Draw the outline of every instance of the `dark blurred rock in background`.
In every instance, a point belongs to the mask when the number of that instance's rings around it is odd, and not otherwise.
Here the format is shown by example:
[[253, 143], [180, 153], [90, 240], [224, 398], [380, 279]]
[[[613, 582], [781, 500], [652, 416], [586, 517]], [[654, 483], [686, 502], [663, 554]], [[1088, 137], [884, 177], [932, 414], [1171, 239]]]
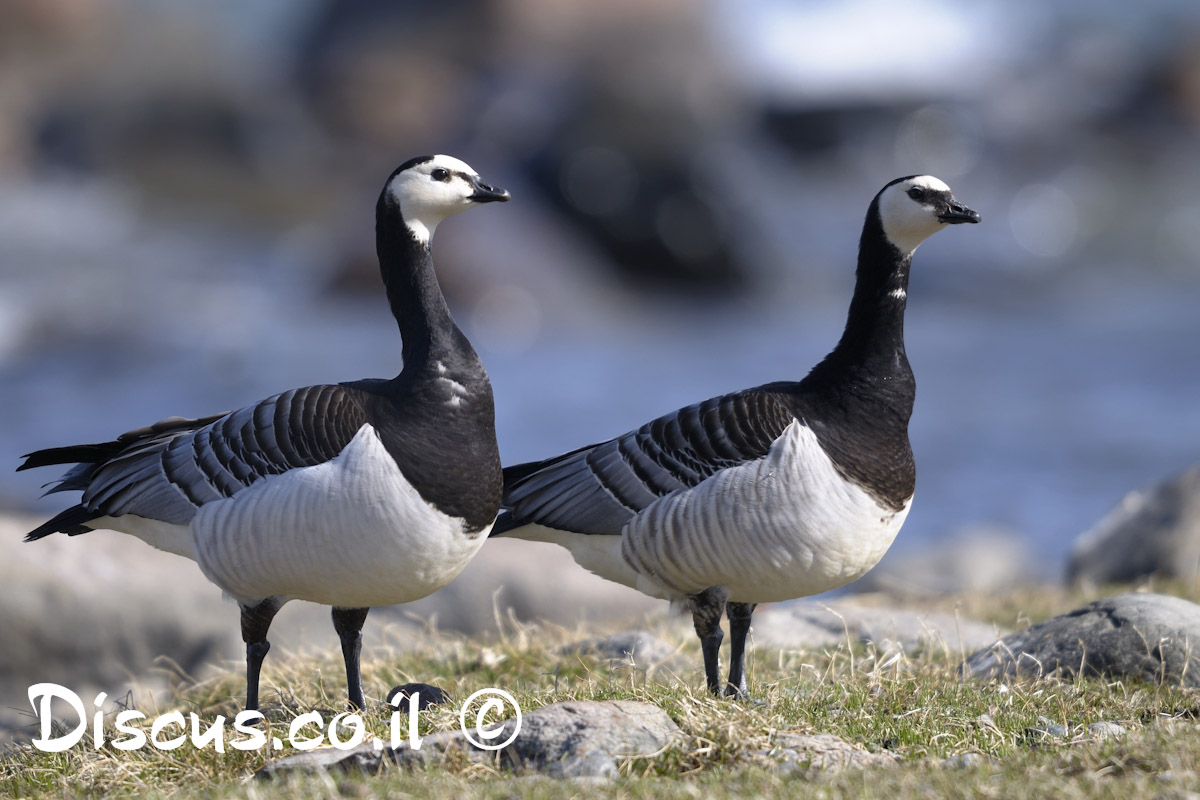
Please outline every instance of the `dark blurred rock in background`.
[[1130, 492], [1112, 510], [1074, 542], [1067, 567], [1067, 582], [1097, 585], [1137, 582], [1155, 576], [1193, 582], [1200, 578], [1200, 465], [1159, 484]]
[[[852, 283], [854, 249], [868, 198], [897, 175], [933, 172], [983, 214], [984, 224], [924, 244], [912, 277], [906, 335], [920, 390], [911, 428], [919, 475], [916, 501], [900, 539], [862, 588], [909, 594], [1010, 587], [1060, 570], [1074, 539], [1127, 493], [1200, 462], [1195, 344], [1200, 338], [1200, 149], [1200, 6], [1181, 0], [1046, 5], [849, 2], [828, 5], [749, 0], [568, 3], [551, 0], [430, 0], [216, 4], [9, 0], [0, 32], [0, 447], [11, 458], [35, 448], [107, 438], [167, 415], [208, 415], [292, 386], [396, 373], [400, 348], [377, 282], [372, 211], [383, 178], [399, 161], [425, 151], [457, 154], [514, 195], [514, 202], [447, 223], [436, 241], [439, 275], [456, 315], [484, 357], [495, 385], [501, 450], [507, 462], [538, 458], [611, 436], [700, 397], [803, 374], [837, 339]], [[56, 676], [110, 692], [164, 654], [191, 671], [214, 657], [241, 659], [234, 614], [192, 565], [107, 533], [22, 545], [22, 523], [0, 529], [13, 576], [0, 613], [10, 651], [0, 706], [25, 707], [24, 685]], [[519, 617], [635, 616], [662, 605], [590, 577], [557, 548], [494, 543], [444, 593], [377, 617], [404, 622], [409, 611], [456, 630], [483, 631], [510, 608]], [[0, 505], [42, 519], [60, 505], [36, 498], [51, 473], [0, 473]], [[1170, 569], [1185, 580], [1196, 575], [1189, 543]], [[312, 609], [321, 648], [333, 641], [324, 610]], [[555, 564], [530, 581], [526, 561]], [[281, 628], [280, 647], [305, 640]], [[1125, 514], [1137, 532], [1147, 514]]]

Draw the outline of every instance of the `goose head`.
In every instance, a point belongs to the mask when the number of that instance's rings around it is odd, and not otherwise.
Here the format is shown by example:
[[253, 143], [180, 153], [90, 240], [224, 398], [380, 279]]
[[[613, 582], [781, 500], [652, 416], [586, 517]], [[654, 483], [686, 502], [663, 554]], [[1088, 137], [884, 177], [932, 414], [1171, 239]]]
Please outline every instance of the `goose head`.
[[927, 175], [916, 175], [898, 179], [886, 185], [875, 198], [876, 208], [884, 234], [889, 242], [903, 255], [911, 255], [921, 242], [947, 225], [980, 222], [980, 215], [954, 198], [949, 186], [937, 178]]
[[436, 226], [444, 219], [481, 203], [506, 201], [510, 199], [509, 191], [488, 184], [465, 162], [447, 155], [431, 155], [412, 159], [398, 167], [389, 178], [380, 201], [397, 207], [404, 224], [419, 242], [428, 243], [432, 237]]

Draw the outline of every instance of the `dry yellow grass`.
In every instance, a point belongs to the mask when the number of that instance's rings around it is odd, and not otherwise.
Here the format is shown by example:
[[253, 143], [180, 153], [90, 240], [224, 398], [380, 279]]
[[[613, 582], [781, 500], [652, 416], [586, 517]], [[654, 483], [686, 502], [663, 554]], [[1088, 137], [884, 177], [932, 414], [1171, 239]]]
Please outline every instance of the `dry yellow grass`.
[[[574, 796], [673, 797], [807, 796], [881, 798], [914, 797], [1135, 797], [1200, 790], [1200, 699], [1195, 692], [1130, 682], [1086, 680], [997, 683], [961, 682], [956, 675], [959, 655], [942, 651], [909, 655], [881, 654], [860, 645], [847, 644], [819, 652], [755, 650], [750, 667], [752, 692], [768, 701], [760, 705], [712, 699], [703, 692], [698, 645], [667, 620], [656, 623], [662, 636], [678, 642], [690, 670], [674, 677], [557, 654], [561, 646], [597, 632], [503, 621], [495, 635], [471, 639], [430, 632], [424, 647], [403, 653], [371, 652], [364, 659], [364, 688], [369, 698], [382, 698], [393, 685], [413, 681], [439, 684], [460, 700], [481, 687], [501, 687], [512, 693], [525, 711], [562, 700], [632, 699], [653, 703], [664, 709], [685, 733], [679, 743], [652, 757], [626, 760], [614, 783], [515, 778], [497, 767], [456, 762], [418, 773], [389, 768], [377, 776], [301, 775], [270, 783], [251, 777], [256, 769], [284, 752], [199, 749], [187, 744], [175, 750], [92, 748], [89, 738], [64, 753], [44, 753], [27, 744], [10, 749], [0, 759], [0, 793], [23, 797], [95, 796], [256, 797], [554, 797]], [[284, 732], [295, 715], [317, 709], [328, 719], [343, 708], [344, 690], [341, 662], [333, 653], [317, 656], [268, 659], [265, 680], [270, 735]], [[899, 767], [826, 773], [811, 780], [782, 774], [749, 755], [772, 747], [779, 731], [830, 733], [873, 750], [890, 750], [902, 758]], [[1010, 625], [1021, 615], [1033, 619], [1071, 609], [1097, 593], [1046, 590], [991, 598], [972, 596], [939, 601], [944, 607]], [[155, 708], [142, 708], [149, 717], [171, 710], [196, 713], [206, 722], [236, 713], [244, 686], [239, 666], [199, 683], [184, 682]], [[420, 716], [421, 735], [458, 728], [457, 706], [429, 709]], [[1026, 732], [1041, 719], [1066, 726], [1066, 736], [1043, 740]], [[1086, 728], [1099, 720], [1120, 723], [1126, 735], [1102, 740]], [[389, 715], [381, 708], [364, 714], [370, 733], [386, 737]], [[981, 756], [966, 766], [947, 766], [944, 760], [966, 753]], [[1189, 587], [1167, 587], [1187, 596]]]

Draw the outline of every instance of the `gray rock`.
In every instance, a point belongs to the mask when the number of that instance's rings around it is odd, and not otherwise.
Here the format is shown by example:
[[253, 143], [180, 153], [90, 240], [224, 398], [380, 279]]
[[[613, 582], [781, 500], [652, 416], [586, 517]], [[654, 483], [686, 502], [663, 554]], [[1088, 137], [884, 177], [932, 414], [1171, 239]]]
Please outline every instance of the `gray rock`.
[[267, 763], [256, 772], [256, 777], [270, 779], [283, 776], [289, 773], [306, 772], [321, 772], [336, 768], [349, 771], [352, 765], [360, 766], [366, 771], [371, 771], [368, 765], [358, 763], [367, 751], [358, 749], [350, 751], [327, 747], [308, 751], [295, 753]]
[[1039, 745], [1052, 743], [1056, 741], [1060, 742], [1066, 735], [1066, 731], [1064, 726], [1032, 726], [1024, 729], [1023, 734], [1025, 743], [1035, 747]]
[[787, 731], [777, 733], [772, 748], [751, 753], [748, 760], [760, 763], [766, 762], [769, 767], [786, 776], [804, 777], [809, 780], [821, 773], [833, 773], [848, 768], [889, 767], [899, 763], [900, 758], [891, 752], [873, 753], [855, 743], [848, 742], [832, 734], [809, 734]]
[[[1179, 788], [1170, 788], [1155, 795], [1153, 800], [1200, 800], [1200, 793], [1194, 792]], [[1166, 770], [1154, 776], [1156, 780], [1164, 783], [1179, 780], [1180, 776], [1172, 771]], [[1196, 778], [1194, 774], [1185, 773], [1185, 777], [1192, 779]]]
[[562, 790], [565, 784], [567, 789], [576, 788], [581, 790], [601, 788], [606, 787], [611, 781], [614, 776], [608, 775], [590, 775], [574, 777], [557, 778], [542, 774], [529, 774], [507, 778], [505, 782], [514, 787], [519, 787], [517, 791], [532, 792], [536, 791], [536, 787], [548, 785], [553, 789]]
[[[373, 610], [371, 617], [406, 619], [413, 617], [435, 618], [439, 628], [470, 634], [495, 631], [498, 619], [510, 613], [522, 621], [544, 621], [571, 626], [583, 620], [591, 623], [622, 622], [663, 610], [663, 602], [632, 589], [599, 577], [579, 567], [566, 549], [551, 544], [498, 537], [488, 540], [480, 557], [472, 560], [452, 583], [430, 596], [404, 605]], [[536, 580], [530, 579], [532, 565], [536, 565]]]
[[[615, 701], [568, 701], [537, 709], [523, 716], [519, 735], [509, 746], [500, 751], [501, 763], [512, 767], [517, 774], [540, 772], [557, 777], [607, 776], [615, 773], [618, 758], [654, 753], [671, 743], [679, 733], [679, 729], [663, 710], [650, 703]], [[409, 756], [421, 753], [416, 761], [425, 764], [451, 748], [470, 749], [487, 757], [487, 753], [472, 749], [461, 731], [452, 731], [430, 747], [428, 738], [419, 752], [398, 748], [396, 761], [411, 764]], [[514, 720], [503, 722], [503, 731], [496, 740], [501, 741], [510, 735]]]
[[1112, 583], [1131, 582], [1153, 574], [1190, 580], [1195, 578], [1200, 564], [1200, 465], [1153, 487], [1132, 492], [1094, 527], [1080, 536], [1073, 545], [1067, 568], [1067, 579], [1071, 582]]
[[945, 758], [940, 762], [942, 766], [951, 769], [969, 769], [993, 763], [988, 757], [982, 754], [974, 752], [967, 752]]
[[[134, 704], [149, 703], [151, 693], [161, 696], [170, 688], [169, 667], [177, 665], [180, 672], [202, 680], [212, 666], [245, 660], [245, 646], [240, 637], [237, 605], [223, 596], [191, 560], [153, 549], [127, 535], [102, 530], [74, 537], [55, 535], [36, 542], [23, 543], [22, 536], [46, 518], [0, 516], [0, 581], [6, 589], [0, 608], [0, 712], [0, 740], [7, 728], [20, 738], [33, 734], [27, 687], [38, 682], [57, 683], [81, 695], [90, 713], [92, 700], [101, 690], [107, 694], [106, 712], [131, 689]], [[328, 651], [333, 634], [327, 607], [297, 602], [286, 605], [271, 628], [272, 651], [267, 665], [290, 659], [289, 651], [310, 647]], [[396, 622], [382, 635], [380, 625], [370, 621], [364, 631], [366, 650], [386, 641], [393, 647], [409, 648], [415, 639], [412, 623]], [[274, 693], [268, 680], [263, 699], [269, 702]]]
[[[460, 730], [443, 731], [423, 738], [420, 749], [411, 749], [406, 742], [377, 749], [372, 742], [347, 751], [327, 750], [290, 755], [267, 764], [257, 773], [262, 777], [271, 777], [297, 770], [348, 770], [377, 771], [387, 759], [409, 768], [437, 765], [452, 757], [491, 763], [496, 759], [519, 775], [541, 773], [554, 777], [607, 777], [615, 775], [619, 758], [655, 753], [673, 742], [681, 732], [663, 710], [651, 704], [631, 701], [568, 701], [536, 709], [523, 716], [517, 737], [503, 749], [493, 753], [474, 746]], [[498, 724], [503, 728], [495, 742], [507, 739], [516, 723], [515, 718]]]
[[982, 713], [976, 717], [974, 721], [977, 726], [984, 729], [997, 732], [997, 733], [1001, 731], [990, 714]]
[[998, 526], [973, 526], [951, 532], [937, 546], [912, 552], [889, 553], [877, 567], [847, 588], [856, 593], [881, 591], [894, 595], [936, 596], [966, 591], [995, 592], [1054, 579], [1054, 574], [1032, 552], [1027, 540], [1014, 530]]
[[[222, 598], [221, 590], [207, 580], [193, 561], [154, 549], [129, 536], [104, 530], [73, 537], [55, 535], [34, 543], [22, 542], [23, 535], [47, 518], [0, 514], [0, 581], [7, 589], [0, 603], [0, 654], [0, 740], [35, 735], [26, 692], [31, 683], [48, 682], [64, 685], [89, 700], [103, 690], [111, 703], [132, 688], [135, 705], [166, 693], [171, 682], [163, 665], [178, 665], [181, 673], [203, 680], [211, 667], [244, 661], [245, 646], [240, 637], [237, 604]], [[364, 661], [374, 648], [409, 649], [424, 636], [407, 614], [436, 618], [441, 626], [469, 633], [495, 629], [497, 614], [511, 608], [518, 618], [544, 618], [572, 625], [580, 621], [580, 609], [588, 609], [592, 620], [627, 618], [664, 607], [663, 603], [579, 570], [565, 549], [543, 543], [514, 541], [488, 543], [489, 558], [474, 559], [457, 581], [418, 603], [373, 610], [364, 629]], [[337, 651], [327, 607], [295, 601], [284, 608], [272, 624], [267, 666], [289, 659], [289, 651]], [[531, 559], [545, 567], [538, 581], [526, 580]], [[263, 699], [270, 703], [272, 688], [266, 685]], [[497, 586], [509, 586], [496, 598]]]
[[560, 655], [573, 656], [582, 656], [606, 660], [612, 668], [631, 665], [638, 669], [649, 670], [675, 662], [679, 648], [667, 642], [650, 632], [638, 630], [614, 634], [602, 637], [591, 638], [564, 646], [559, 650]]
[[1099, 721], [1089, 724], [1087, 730], [1095, 738], [1102, 739], [1119, 738], [1127, 734], [1127, 729], [1118, 723], [1107, 721]]
[[969, 652], [996, 642], [1000, 635], [994, 626], [950, 614], [875, 607], [845, 602], [819, 603], [802, 601], [769, 606], [755, 615], [753, 625], [754, 643], [786, 649], [818, 649], [851, 642], [870, 642], [885, 653], [901, 649], [908, 652], [924, 649], [946, 649], [952, 653]]
[[1025, 728], [1023, 732], [1027, 741], [1034, 744], [1065, 739], [1068, 735], [1068, 727], [1043, 716], [1039, 716], [1038, 725]]
[[1049, 619], [1006, 637], [992, 646], [972, 654], [963, 666], [964, 674], [978, 678], [992, 678], [1009, 675], [1039, 677], [1053, 674], [1136, 678], [1153, 683], [1162, 682], [1200, 688], [1200, 606], [1185, 600], [1163, 595], [1134, 593], [1102, 599], [1070, 613]]

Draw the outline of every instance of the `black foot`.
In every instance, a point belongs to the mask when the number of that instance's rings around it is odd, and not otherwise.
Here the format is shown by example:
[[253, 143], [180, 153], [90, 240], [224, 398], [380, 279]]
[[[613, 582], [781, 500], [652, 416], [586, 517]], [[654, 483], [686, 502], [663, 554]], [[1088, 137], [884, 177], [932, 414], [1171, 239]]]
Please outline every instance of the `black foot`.
[[347, 609], [334, 607], [332, 611], [333, 623], [341, 642], [347, 677], [349, 703], [351, 710], [364, 710], [366, 706], [362, 691], [360, 663], [361, 645], [362, 639], [361, 630], [370, 608]]
[[763, 707], [769, 703], [765, 698], [753, 696], [742, 690], [737, 689], [732, 686], [727, 686], [724, 693], [726, 698], [752, 706], [759, 707]]
[[261, 666], [270, 648], [270, 643], [265, 640], [246, 644], [247, 673], [246, 710], [259, 710], [259, 690]]
[[751, 616], [757, 604], [729, 602], [725, 606], [730, 625], [731, 645], [731, 658], [729, 676], [724, 695], [730, 697], [749, 698], [745, 665], [745, 648], [747, 636], [751, 625]]
[[271, 623], [282, 604], [276, 598], [268, 598], [255, 605], [241, 604], [241, 628], [243, 639], [246, 643], [247, 675], [246, 710], [259, 710], [259, 688], [262, 663], [270, 648], [270, 644], [266, 637]]
[[713, 587], [689, 597], [693, 620], [694, 628], [701, 642], [705, 671], [707, 688], [711, 694], [721, 697], [721, 690], [718, 663], [719, 650], [724, 635], [720, 627], [720, 620], [725, 608], [727, 592], [719, 587]]

